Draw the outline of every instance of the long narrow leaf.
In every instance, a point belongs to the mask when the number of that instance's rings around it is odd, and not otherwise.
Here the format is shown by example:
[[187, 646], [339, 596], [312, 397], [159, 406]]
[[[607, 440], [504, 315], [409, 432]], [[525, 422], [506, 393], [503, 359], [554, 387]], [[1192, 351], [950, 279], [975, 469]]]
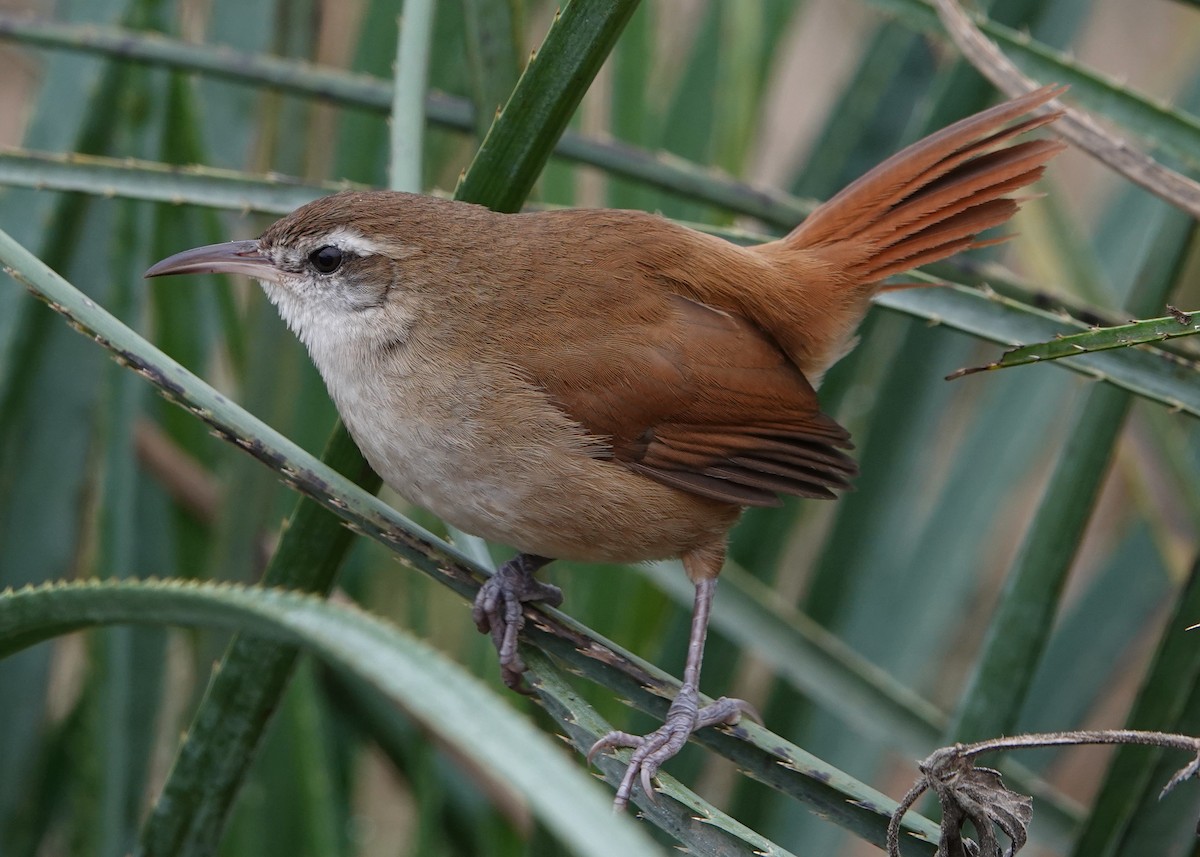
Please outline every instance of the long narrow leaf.
[[[1085, 324], [1068, 320], [1054, 314], [1018, 303], [995, 293], [955, 286], [948, 286], [938, 289], [912, 289], [882, 293], [875, 301], [881, 305], [1007, 345], [1021, 345], [1086, 330]], [[1200, 386], [1196, 382], [1198, 368], [1195, 363], [1153, 349], [1141, 348], [1088, 353], [1056, 365], [1111, 384], [1194, 416], [1200, 416]]]
[[948, 377], [955, 378], [970, 374], [1077, 356], [1084, 354], [1159, 342], [1174, 338], [1200, 334], [1200, 321], [1193, 322], [1193, 314], [1180, 312], [1176, 315], [1133, 322], [1126, 325], [1099, 328], [1083, 333], [1058, 337], [1052, 340], [1026, 345], [1007, 351], [997, 360], [986, 365], [958, 370]]
[[103, 624], [153, 621], [159, 624], [203, 625], [238, 630], [308, 647], [323, 658], [369, 682], [421, 719], [426, 728], [468, 757], [478, 760], [515, 787], [573, 853], [584, 855], [657, 854], [661, 851], [626, 818], [612, 816], [607, 796], [545, 737], [477, 680], [431, 647], [370, 615], [347, 606], [288, 591], [243, 589], [234, 586], [163, 582], [120, 582], [52, 585], [6, 593], [0, 599], [0, 654], [7, 654], [65, 632]]
[[236, 211], [283, 215], [318, 197], [354, 187], [347, 183], [305, 183], [279, 175], [268, 176], [206, 167], [180, 167], [154, 162], [73, 154], [64, 155], [16, 150], [0, 150], [0, 184], [49, 190], [76, 191], [102, 197], [121, 197], [159, 202], [205, 206]]

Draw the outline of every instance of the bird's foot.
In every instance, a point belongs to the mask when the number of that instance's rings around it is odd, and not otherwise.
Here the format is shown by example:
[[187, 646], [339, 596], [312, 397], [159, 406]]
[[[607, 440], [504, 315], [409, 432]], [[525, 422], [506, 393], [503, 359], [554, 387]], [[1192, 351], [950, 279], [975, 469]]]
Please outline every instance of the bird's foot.
[[652, 780], [662, 765], [681, 750], [692, 733], [707, 726], [736, 723], [744, 713], [755, 721], [761, 720], [753, 707], [743, 700], [723, 697], [703, 707], [698, 706], [699, 695], [697, 689], [684, 686], [670, 707], [662, 727], [644, 736], [639, 736], [619, 731], [612, 731], [600, 738], [589, 750], [587, 757], [589, 763], [596, 754], [611, 749], [627, 747], [634, 751], [614, 799], [614, 811], [620, 811], [626, 807], [632, 794], [635, 782], [640, 781], [643, 791], [652, 802], [655, 798]]
[[520, 554], [501, 566], [482, 586], [475, 599], [472, 614], [473, 619], [480, 632], [490, 634], [497, 649], [504, 683], [511, 689], [522, 690], [522, 675], [526, 668], [518, 653], [518, 635], [525, 623], [523, 603], [537, 601], [556, 607], [563, 602], [562, 592], [558, 587], [536, 580], [534, 573], [551, 560], [527, 554]]

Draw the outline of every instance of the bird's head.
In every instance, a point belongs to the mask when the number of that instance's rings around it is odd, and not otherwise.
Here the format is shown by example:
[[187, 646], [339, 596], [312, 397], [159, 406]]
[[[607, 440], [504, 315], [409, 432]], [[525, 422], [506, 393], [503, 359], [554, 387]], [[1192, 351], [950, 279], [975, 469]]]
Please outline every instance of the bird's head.
[[[193, 248], [161, 260], [145, 272], [146, 277], [200, 273], [244, 274], [258, 280], [291, 329], [312, 349], [324, 343], [381, 333], [393, 338], [411, 322], [415, 311], [411, 270], [412, 261], [424, 253], [428, 229], [422, 218], [451, 203], [442, 200], [389, 192], [345, 192], [310, 202], [270, 226], [258, 239], [234, 241]], [[405, 227], [421, 222], [417, 229]]]

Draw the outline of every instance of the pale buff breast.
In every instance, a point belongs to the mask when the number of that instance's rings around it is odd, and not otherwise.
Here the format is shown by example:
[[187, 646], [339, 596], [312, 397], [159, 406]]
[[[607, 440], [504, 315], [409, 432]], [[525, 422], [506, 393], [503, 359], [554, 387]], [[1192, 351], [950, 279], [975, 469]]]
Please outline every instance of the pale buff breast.
[[513, 375], [491, 375], [488, 384], [478, 381], [479, 366], [442, 364], [438, 373], [405, 371], [404, 362], [391, 355], [384, 384], [379, 372], [346, 362], [323, 360], [313, 353], [345, 423], [370, 464], [395, 492], [462, 530], [527, 553], [577, 561], [630, 562], [665, 558], [720, 541], [741, 512], [738, 507], [689, 494], [656, 482], [602, 457], [604, 446], [549, 402], [544, 393]]

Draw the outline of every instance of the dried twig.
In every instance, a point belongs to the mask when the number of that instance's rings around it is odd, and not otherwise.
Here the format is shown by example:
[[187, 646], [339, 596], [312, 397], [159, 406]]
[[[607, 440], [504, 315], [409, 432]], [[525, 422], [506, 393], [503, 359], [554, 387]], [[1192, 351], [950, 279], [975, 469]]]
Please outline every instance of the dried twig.
[[[899, 843], [900, 823], [907, 811], [924, 792], [934, 790], [942, 807], [941, 838], [936, 857], [1013, 857], [1025, 844], [1027, 827], [1032, 817], [1032, 799], [1005, 788], [997, 771], [974, 766], [974, 758], [996, 750], [1064, 745], [1106, 744], [1136, 744], [1186, 750], [1193, 752], [1193, 760], [1174, 775], [1160, 793], [1164, 796], [1181, 782], [1200, 775], [1200, 739], [1176, 734], [1131, 730], [1102, 730], [1029, 734], [987, 740], [968, 745], [958, 744], [937, 750], [919, 765], [922, 775], [901, 801], [890, 819], [886, 841], [888, 857], [900, 857]], [[981, 840], [977, 845], [963, 837], [963, 826], [969, 819]], [[999, 828], [1010, 840], [1010, 845], [1002, 850], [995, 828]]]
[[[1200, 219], [1200, 184], [1166, 167], [1103, 128], [1087, 114], [1053, 101], [1042, 107], [1042, 111], [1065, 109], [1065, 115], [1055, 123], [1052, 130], [1127, 178], [1196, 218]], [[969, 15], [960, 8], [956, 0], [933, 0], [943, 24], [952, 40], [967, 59], [998, 88], [1012, 98], [1036, 90], [1039, 85], [1025, 76], [974, 23]]]

